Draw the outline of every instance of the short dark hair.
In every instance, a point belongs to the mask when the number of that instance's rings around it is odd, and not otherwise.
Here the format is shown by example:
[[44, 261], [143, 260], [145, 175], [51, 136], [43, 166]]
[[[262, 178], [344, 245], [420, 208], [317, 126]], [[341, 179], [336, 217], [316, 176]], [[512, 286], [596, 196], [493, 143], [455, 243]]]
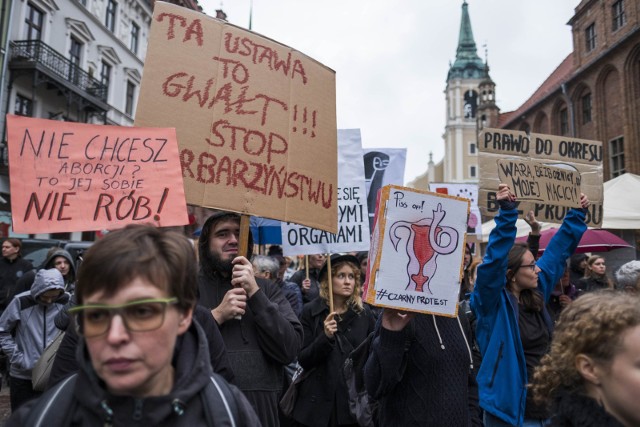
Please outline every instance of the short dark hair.
[[10, 243], [13, 247], [17, 247], [18, 249], [18, 253], [21, 254], [22, 246], [22, 241], [16, 238], [8, 238], [3, 241]]
[[83, 262], [79, 269], [76, 296], [79, 304], [83, 304], [85, 296], [102, 291], [108, 297], [114, 295], [135, 278], [142, 278], [178, 299], [178, 306], [185, 311], [194, 307], [197, 300], [197, 266], [194, 246], [185, 236], [177, 232], [159, 228], [149, 225], [130, 225], [124, 228], [109, 233], [90, 247], [85, 254]]

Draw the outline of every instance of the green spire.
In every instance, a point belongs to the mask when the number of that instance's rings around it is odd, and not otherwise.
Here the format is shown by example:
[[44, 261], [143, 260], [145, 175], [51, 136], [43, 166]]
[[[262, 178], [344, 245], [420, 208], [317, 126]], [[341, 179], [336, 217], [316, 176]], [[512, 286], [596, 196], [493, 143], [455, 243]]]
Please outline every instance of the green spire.
[[455, 62], [450, 68], [448, 75], [448, 80], [455, 78], [462, 78], [477, 79], [485, 77], [485, 65], [477, 53], [476, 44], [474, 40], [468, 9], [468, 3], [464, 0], [462, 6], [462, 16], [459, 35], [459, 39]]

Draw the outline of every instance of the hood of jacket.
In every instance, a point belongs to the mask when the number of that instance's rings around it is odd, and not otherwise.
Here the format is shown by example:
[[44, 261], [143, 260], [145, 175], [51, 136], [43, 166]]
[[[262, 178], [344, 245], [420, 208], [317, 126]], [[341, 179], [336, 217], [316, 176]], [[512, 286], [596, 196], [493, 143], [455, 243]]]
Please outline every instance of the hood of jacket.
[[63, 249], [59, 249], [54, 252], [48, 256], [43, 265], [45, 269], [49, 269], [54, 268], [53, 261], [56, 257], [63, 257], [69, 261], [70, 265], [70, 271], [75, 278], [76, 270], [75, 263], [70, 253]]
[[128, 396], [114, 396], [107, 391], [105, 384], [97, 375], [93, 369], [85, 341], [81, 339], [77, 355], [81, 363], [81, 367], [74, 393], [81, 406], [106, 423], [109, 419], [109, 411], [112, 411], [111, 425], [160, 425], [174, 414], [181, 415], [193, 403], [193, 399], [200, 399], [199, 393], [209, 382], [212, 371], [206, 337], [200, 325], [194, 319], [189, 329], [176, 342], [172, 364], [174, 368], [174, 386], [168, 395], [143, 398], [136, 398]]
[[[201, 260], [200, 265], [201, 271], [209, 278], [217, 274], [213, 269], [212, 257], [209, 250], [209, 240], [212, 228], [219, 222], [223, 220], [236, 220], [240, 223], [240, 214], [225, 211], [221, 211], [215, 213], [208, 218], [203, 225], [199, 239], [198, 246], [199, 259]], [[250, 260], [253, 254], [253, 240], [251, 231], [249, 231], [248, 236], [249, 241], [246, 258]]]
[[54, 289], [58, 289], [64, 291], [64, 279], [61, 273], [55, 268], [49, 269], [42, 269], [37, 272], [33, 283], [30, 290], [31, 296], [35, 299], [43, 293]]

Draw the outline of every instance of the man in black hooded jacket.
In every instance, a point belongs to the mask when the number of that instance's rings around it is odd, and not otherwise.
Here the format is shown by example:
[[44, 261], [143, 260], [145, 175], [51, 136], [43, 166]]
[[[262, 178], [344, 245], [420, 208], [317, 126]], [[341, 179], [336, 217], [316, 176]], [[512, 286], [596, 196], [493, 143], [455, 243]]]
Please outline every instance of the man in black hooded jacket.
[[278, 402], [282, 391], [283, 367], [295, 359], [303, 341], [303, 329], [289, 303], [277, 285], [267, 280], [255, 278], [252, 266], [248, 259], [251, 255], [252, 241], [250, 236], [248, 257], [238, 256], [238, 246], [240, 218], [237, 213], [219, 212], [212, 215], [205, 223], [202, 229], [199, 242], [200, 267], [199, 278], [199, 304], [209, 309], [220, 328], [235, 377], [235, 383], [244, 393], [264, 426], [278, 426]]

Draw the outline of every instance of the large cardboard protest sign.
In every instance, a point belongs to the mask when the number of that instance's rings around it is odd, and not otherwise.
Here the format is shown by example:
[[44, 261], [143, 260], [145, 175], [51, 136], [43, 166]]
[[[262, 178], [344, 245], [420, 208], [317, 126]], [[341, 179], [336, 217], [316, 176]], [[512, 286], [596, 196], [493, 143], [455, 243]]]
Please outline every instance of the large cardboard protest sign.
[[291, 223], [282, 223], [282, 247], [285, 255], [294, 255], [324, 253], [332, 253], [369, 250], [370, 236], [368, 214], [366, 204], [366, 194], [364, 172], [364, 166], [362, 162], [362, 149], [360, 129], [340, 129], [338, 135], [338, 230], [336, 234]]
[[382, 189], [378, 206], [370, 254], [373, 265], [370, 269], [365, 300], [374, 305], [424, 313], [430, 313], [452, 317], [457, 314], [457, 306], [463, 262], [467, 223], [470, 201], [466, 199], [398, 186], [387, 186]]
[[176, 127], [187, 202], [195, 205], [222, 209], [298, 223], [333, 232], [337, 231], [337, 184], [335, 86], [335, 72], [297, 51], [267, 38], [189, 9], [156, 1], [135, 122], [139, 126], [171, 126]]
[[174, 226], [188, 224], [187, 210], [179, 162], [175, 129], [143, 128], [81, 124], [7, 115], [13, 230], [19, 233], [39, 233], [66, 232], [111, 229], [134, 223], [150, 223], [160, 226]]
[[518, 196], [520, 216], [531, 210], [540, 222], [561, 223], [570, 208], [579, 206], [580, 192], [586, 194], [591, 202], [586, 219], [587, 224], [592, 227], [600, 227], [603, 219], [603, 170], [602, 166], [603, 154], [601, 142], [581, 139], [532, 133], [528, 134], [520, 131], [486, 128], [481, 132], [478, 145], [479, 151], [479, 203], [481, 214], [489, 216], [497, 215], [499, 207], [495, 197], [499, 183], [504, 180]]

